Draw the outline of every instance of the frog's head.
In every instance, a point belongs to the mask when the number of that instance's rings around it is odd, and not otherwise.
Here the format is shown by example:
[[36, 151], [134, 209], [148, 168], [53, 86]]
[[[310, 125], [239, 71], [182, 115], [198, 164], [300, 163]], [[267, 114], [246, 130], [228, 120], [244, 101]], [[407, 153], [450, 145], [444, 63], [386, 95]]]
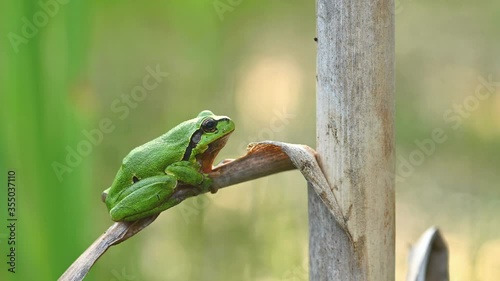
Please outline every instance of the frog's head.
[[211, 111], [205, 110], [200, 113], [196, 118], [192, 120], [196, 124], [194, 132], [191, 134], [189, 143], [182, 160], [189, 161], [197, 161], [201, 166], [202, 172], [208, 172], [212, 170], [212, 166], [214, 159], [227, 142], [228, 138], [235, 128], [234, 122], [228, 116], [220, 116], [214, 115]]

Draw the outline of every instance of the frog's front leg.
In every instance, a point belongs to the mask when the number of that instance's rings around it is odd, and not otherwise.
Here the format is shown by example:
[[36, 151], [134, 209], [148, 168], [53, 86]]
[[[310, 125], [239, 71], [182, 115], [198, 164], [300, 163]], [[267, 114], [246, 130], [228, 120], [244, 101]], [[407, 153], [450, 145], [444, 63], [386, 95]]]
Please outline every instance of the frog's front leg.
[[182, 161], [171, 164], [167, 167], [165, 171], [166, 175], [171, 175], [177, 178], [177, 180], [183, 183], [200, 188], [202, 192], [210, 190], [214, 194], [217, 190], [212, 189], [212, 181], [209, 176], [201, 172], [200, 171], [200, 165], [196, 163], [192, 163], [187, 161]]
[[177, 184], [176, 177], [169, 175], [161, 175], [145, 178], [133, 184], [123, 191], [116, 201], [110, 203], [112, 207], [109, 211], [111, 218], [115, 221], [133, 221], [156, 214], [176, 205], [182, 201], [171, 197]]

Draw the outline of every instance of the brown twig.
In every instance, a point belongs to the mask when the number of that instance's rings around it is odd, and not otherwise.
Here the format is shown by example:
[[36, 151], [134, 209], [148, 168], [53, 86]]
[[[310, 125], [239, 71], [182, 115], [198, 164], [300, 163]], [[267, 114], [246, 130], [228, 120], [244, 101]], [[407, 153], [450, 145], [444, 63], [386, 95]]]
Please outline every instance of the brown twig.
[[[289, 144], [278, 142], [265, 141], [250, 145], [246, 155], [217, 167], [209, 174], [213, 180], [212, 189], [218, 189], [273, 174], [298, 168], [311, 183], [318, 194], [320, 194], [324, 202], [331, 211], [335, 218], [346, 231], [350, 237], [344, 217], [340, 211], [335, 197], [321, 171], [315, 157], [315, 151], [308, 146]], [[81, 281], [96, 261], [109, 248], [126, 240], [139, 232], [153, 222], [158, 215], [131, 222], [116, 222], [89, 247], [67, 270], [58, 280], [63, 281]], [[174, 191], [173, 196], [181, 201], [185, 199], [202, 193], [195, 187], [183, 186]]]

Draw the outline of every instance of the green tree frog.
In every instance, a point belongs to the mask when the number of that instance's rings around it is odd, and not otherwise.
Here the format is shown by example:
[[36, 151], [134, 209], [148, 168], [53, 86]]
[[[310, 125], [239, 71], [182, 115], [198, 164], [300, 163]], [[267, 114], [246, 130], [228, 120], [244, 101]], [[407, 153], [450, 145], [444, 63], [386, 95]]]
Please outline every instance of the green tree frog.
[[207, 173], [211, 171], [214, 159], [226, 143], [228, 138], [235, 128], [234, 122], [228, 117], [215, 115], [210, 111], [204, 110], [196, 118], [183, 122], [161, 136], [132, 150], [123, 160], [122, 164], [111, 186], [103, 192], [103, 198], [113, 221], [133, 221], [159, 213], [179, 203], [178, 200], [170, 198], [175, 189], [183, 185], [195, 186], [203, 191], [209, 190], [212, 182]]

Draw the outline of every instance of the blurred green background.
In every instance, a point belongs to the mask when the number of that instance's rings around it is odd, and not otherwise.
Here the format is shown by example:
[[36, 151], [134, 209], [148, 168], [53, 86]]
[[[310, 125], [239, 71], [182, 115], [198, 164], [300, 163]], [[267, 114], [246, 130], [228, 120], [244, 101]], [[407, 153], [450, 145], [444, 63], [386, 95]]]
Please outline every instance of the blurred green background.
[[[1, 270], [0, 280], [55, 280], [111, 223], [99, 194], [110, 184], [124, 156], [133, 148], [163, 133], [180, 122], [193, 117], [203, 109], [230, 116], [238, 127], [218, 159], [239, 157], [250, 141], [270, 139], [315, 146], [315, 1], [115, 1], [45, 0], [38, 1], [2, 1], [0, 23], [0, 69], [1, 109], [0, 166], [5, 178], [8, 168], [16, 171], [17, 195], [17, 273], [8, 273], [6, 264], [7, 228], [0, 227]], [[404, 280], [409, 247], [428, 226], [439, 225], [449, 243], [451, 280], [496, 280], [500, 274], [500, 94], [500, 32], [500, 1], [422, 1], [400, 0], [396, 2], [397, 204], [396, 280]], [[87, 280], [307, 280], [308, 254], [307, 195], [304, 181], [297, 172], [288, 172], [226, 189], [216, 194], [188, 200], [161, 215], [153, 225], [132, 239], [108, 251], [89, 273]], [[129, 98], [142, 85], [149, 69], [159, 69], [165, 76], [158, 76], [158, 84], [137, 99]], [[446, 136], [444, 141], [429, 143], [436, 129]], [[1, 225], [6, 223], [6, 206], [0, 208]], [[102, 121], [111, 124], [106, 133], [102, 129]], [[0, 191], [1, 201], [4, 206], [6, 191]]]

